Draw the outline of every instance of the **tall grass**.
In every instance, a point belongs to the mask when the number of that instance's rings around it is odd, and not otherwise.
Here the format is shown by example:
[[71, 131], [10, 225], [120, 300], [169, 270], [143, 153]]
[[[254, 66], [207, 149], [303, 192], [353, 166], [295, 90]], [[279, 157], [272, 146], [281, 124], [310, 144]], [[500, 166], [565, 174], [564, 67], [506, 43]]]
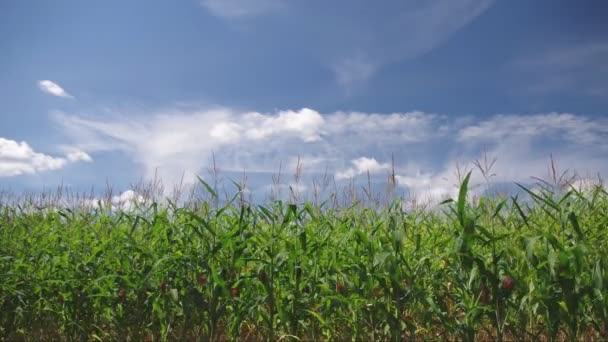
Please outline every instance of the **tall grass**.
[[457, 198], [437, 206], [440, 210], [406, 210], [399, 198], [382, 206], [333, 206], [331, 198], [306, 202], [276, 200], [262, 206], [244, 200], [242, 191], [222, 203], [216, 186], [200, 181], [209, 197], [192, 205], [177, 205], [173, 202], [146, 201], [138, 210], [105, 210], [103, 206], [82, 208], [0, 205], [0, 340], [221, 340], [225, 339], [280, 340], [415, 340], [419, 339], [506, 340], [572, 340], [608, 337], [608, 194], [601, 186], [584, 192], [573, 187], [557, 192], [548, 187], [532, 190], [521, 186], [529, 201], [512, 198], [482, 197], [472, 200], [469, 194], [470, 173], [463, 178]]

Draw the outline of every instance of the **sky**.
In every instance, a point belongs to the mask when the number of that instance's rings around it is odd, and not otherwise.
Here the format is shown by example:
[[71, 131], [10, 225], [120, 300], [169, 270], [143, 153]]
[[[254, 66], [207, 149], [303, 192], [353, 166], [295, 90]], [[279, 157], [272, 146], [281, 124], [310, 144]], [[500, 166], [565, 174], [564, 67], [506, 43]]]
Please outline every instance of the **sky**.
[[551, 156], [560, 170], [570, 170], [588, 178], [608, 173], [608, 2], [601, 0], [568, 1], [562, 0], [385, 0], [381, 1], [347, 0], [109, 0], [96, 2], [76, 0], [1, 0], [0, 9], [0, 188], [18, 191], [37, 191], [62, 184], [77, 189], [113, 187], [125, 192], [137, 181], [160, 178], [167, 187], [174, 183], [194, 184], [199, 176], [209, 181], [212, 163], [228, 179], [248, 178], [247, 188], [254, 192], [267, 192], [279, 170], [284, 174], [281, 183], [294, 186], [298, 159], [303, 179], [297, 189], [310, 192], [310, 179], [327, 174], [339, 183], [383, 181], [394, 168], [398, 187], [406, 192], [438, 197], [452, 194], [458, 168], [472, 168], [475, 160], [490, 158], [494, 182], [529, 182], [532, 176], [546, 177]]

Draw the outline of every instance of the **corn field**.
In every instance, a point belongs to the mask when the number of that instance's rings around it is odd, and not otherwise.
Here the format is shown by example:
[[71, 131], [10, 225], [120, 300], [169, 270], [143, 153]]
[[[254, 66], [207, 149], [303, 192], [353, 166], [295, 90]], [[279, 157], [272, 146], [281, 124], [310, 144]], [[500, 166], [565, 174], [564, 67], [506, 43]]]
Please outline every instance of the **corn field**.
[[[468, 200], [469, 176], [462, 181], [457, 199], [440, 204], [436, 210], [405, 210], [399, 200], [380, 210], [357, 205], [341, 209], [307, 202], [297, 204], [275, 201], [263, 206], [237, 202], [238, 195], [223, 206], [208, 200], [190, 208], [152, 203], [138, 211], [94, 209], [46, 209], [6, 205], [0, 208], [0, 340], [104, 340], [153, 341], [281, 340], [285, 341], [316, 340], [392, 341], [411, 340], [509, 340], [536, 341], [608, 339], [608, 194], [601, 186], [589, 191], [572, 190], [562, 193], [521, 189], [527, 200], [516, 197], [484, 197]], [[206, 186], [212, 198], [218, 197], [211, 187]]]

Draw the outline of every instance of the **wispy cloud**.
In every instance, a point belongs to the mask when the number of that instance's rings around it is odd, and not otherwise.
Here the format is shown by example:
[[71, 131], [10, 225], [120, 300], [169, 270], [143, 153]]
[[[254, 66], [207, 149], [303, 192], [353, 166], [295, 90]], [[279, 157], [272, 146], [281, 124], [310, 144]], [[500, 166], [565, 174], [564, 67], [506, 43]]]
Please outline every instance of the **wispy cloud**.
[[238, 19], [260, 15], [280, 9], [284, 4], [284, 0], [201, 0], [201, 5], [209, 11], [212, 15], [226, 19]]
[[589, 42], [566, 46], [545, 48], [532, 54], [524, 56], [512, 63], [512, 69], [525, 74], [521, 79], [526, 82], [526, 86], [521, 88], [530, 94], [537, 95], [563, 93], [592, 96], [604, 96], [608, 87], [608, 42]]
[[67, 93], [63, 88], [56, 83], [52, 81], [48, 80], [40, 80], [42, 81], [38, 81], [38, 87], [44, 92], [51, 95], [59, 97], [68, 98], [74, 98], [71, 94]]
[[608, 66], [606, 59], [608, 55], [608, 42], [594, 42], [564, 47], [558, 47], [548, 48], [535, 55], [526, 57], [519, 60], [516, 64], [522, 67], [541, 68], [550, 68], [554, 67], [563, 68], [573, 68], [586, 67], [590, 63], [595, 65], [599, 64], [604, 67]]
[[[285, 35], [276, 39], [295, 39], [304, 54], [320, 62], [333, 76], [338, 85], [350, 89], [367, 81], [386, 64], [417, 58], [433, 50], [449, 39], [452, 35], [472, 22], [492, 5], [495, 0], [434, 0], [420, 1], [416, 0], [396, 1], [379, 6], [366, 0], [334, 0], [329, 4], [309, 4], [305, 1], [267, 0], [200, 0], [201, 5], [213, 15], [231, 21], [266, 15], [283, 16], [279, 19], [286, 24], [281, 29]], [[259, 34], [263, 36], [268, 35], [267, 28], [262, 22], [251, 30], [260, 29]]]
[[373, 75], [377, 68], [377, 67], [374, 63], [361, 58], [347, 58], [342, 60], [341, 60], [332, 66], [337, 81], [340, 85], [348, 87], [358, 84], [367, 80]]
[[498, 115], [490, 119], [466, 127], [460, 130], [458, 137], [460, 141], [483, 140], [499, 141], [514, 138], [518, 139], [545, 136], [559, 136], [560, 140], [570, 142], [574, 144], [584, 144], [600, 146], [607, 146], [608, 136], [608, 119], [602, 118], [593, 119], [568, 113], [545, 113], [533, 115]]
[[[349, 86], [367, 80], [385, 64], [419, 57], [436, 48], [448, 39], [456, 32], [469, 24], [492, 5], [493, 0], [455, 0], [449, 1], [435, 0], [421, 2], [411, 1], [402, 3], [399, 9], [384, 18], [375, 18], [369, 21], [364, 18], [345, 24], [360, 39], [355, 39], [353, 44], [348, 45], [338, 40], [346, 37], [336, 37], [335, 45], [341, 49], [338, 53], [332, 52], [334, 58], [330, 65], [339, 84]], [[363, 13], [370, 12], [365, 10], [366, 6], [374, 6], [367, 2], [362, 2]], [[361, 51], [365, 51], [365, 59], [361, 55]], [[377, 25], [377, 20], [382, 21], [381, 25]]]
[[26, 142], [19, 142], [0, 137], [0, 177], [6, 177], [17, 176], [27, 174], [34, 174], [52, 170], [60, 169], [64, 167], [68, 164], [80, 161], [92, 161], [92, 158], [84, 152], [80, 151], [74, 151], [65, 157], [55, 157], [34, 151]]

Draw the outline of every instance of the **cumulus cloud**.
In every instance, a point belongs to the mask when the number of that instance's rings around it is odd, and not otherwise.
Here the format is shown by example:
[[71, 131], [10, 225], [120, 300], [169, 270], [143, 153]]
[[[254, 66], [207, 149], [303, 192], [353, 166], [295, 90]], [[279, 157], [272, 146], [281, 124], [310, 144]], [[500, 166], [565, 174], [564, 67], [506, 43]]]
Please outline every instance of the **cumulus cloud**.
[[390, 170], [391, 165], [387, 163], [380, 163], [374, 158], [361, 157], [356, 159], [351, 160], [352, 167], [349, 168], [343, 171], [338, 171], [335, 175], [337, 180], [352, 178], [359, 175], [367, 174], [374, 175], [386, 171]]
[[42, 81], [38, 81], [38, 87], [44, 92], [51, 95], [59, 97], [68, 98], [74, 98], [71, 94], [67, 93], [63, 88], [56, 83], [52, 81], [48, 80], [40, 80]]
[[93, 161], [92, 157], [88, 154], [82, 151], [75, 151], [68, 153], [66, 156], [67, 160], [71, 162], [79, 162], [77, 161], [91, 162]]
[[236, 19], [255, 16], [274, 11], [280, 9], [284, 4], [283, 0], [201, 0], [201, 5], [215, 16], [227, 19]]
[[120, 194], [109, 197], [105, 199], [99, 198], [93, 198], [87, 199], [82, 203], [84, 207], [93, 208], [106, 208], [108, 207], [113, 210], [130, 211], [139, 208], [145, 208], [153, 202], [137, 192], [133, 190], [126, 190]]
[[111, 204], [114, 206], [123, 210], [129, 210], [139, 206], [145, 205], [151, 202], [147, 200], [142, 195], [132, 190], [128, 190], [116, 196], [111, 197]]
[[17, 176], [27, 174], [34, 174], [46, 171], [61, 169], [70, 163], [81, 161], [92, 161], [91, 157], [83, 151], [75, 151], [69, 154], [65, 157], [55, 157], [34, 151], [26, 142], [19, 142], [3, 138], [0, 138], [0, 177], [6, 177]]
[[[273, 136], [285, 134], [298, 137], [305, 142], [312, 142], [321, 140], [322, 127], [325, 122], [323, 117], [318, 112], [305, 108], [298, 112], [290, 111], [279, 112], [277, 116], [270, 116], [258, 113], [247, 113], [242, 117], [243, 121], [240, 126], [244, 128], [243, 137], [253, 140], [262, 140]], [[238, 126], [234, 122], [232, 126]]]

